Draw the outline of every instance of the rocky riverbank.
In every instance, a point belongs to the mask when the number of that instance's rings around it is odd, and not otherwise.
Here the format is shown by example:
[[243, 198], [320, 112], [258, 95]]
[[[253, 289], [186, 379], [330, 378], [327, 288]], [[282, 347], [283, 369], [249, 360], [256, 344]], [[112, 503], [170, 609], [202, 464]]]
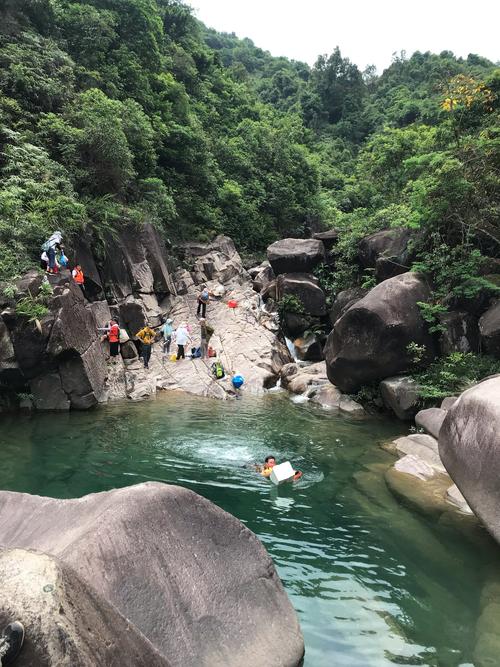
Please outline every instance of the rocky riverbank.
[[[182, 247], [183, 263], [175, 265], [154, 229], [148, 227], [140, 235], [124, 234], [116, 241], [113, 251], [99, 266], [88, 244], [79, 241], [73, 249], [74, 257], [85, 267], [87, 300], [66, 272], [48, 278], [53, 292], [46, 300], [46, 313], [36, 319], [19, 313], [16, 305], [24, 298], [36, 302], [44, 277], [34, 270], [16, 284], [16, 299], [3, 299], [0, 323], [0, 403], [3, 408], [32, 407], [42, 410], [87, 409], [99, 403], [127, 398], [138, 400], [152, 395], [159, 389], [181, 389], [195, 394], [223, 398], [234, 395], [229, 378], [216, 382], [210, 370], [211, 361], [187, 360], [174, 363], [162, 355], [160, 343], [155, 345], [149, 371], [144, 370], [132, 338], [144, 325], [157, 326], [168, 314], [177, 324], [187, 320], [192, 327], [194, 343], [199, 345], [199, 327], [196, 317], [197, 296], [203, 283], [214, 293], [207, 316], [215, 332], [211, 342], [224, 366], [227, 376], [237, 372], [245, 377], [245, 392], [260, 393], [277, 381], [281, 367], [292, 359], [283, 341], [279, 336], [275, 318], [265, 312], [231, 240], [220, 236], [211, 244], [193, 244]], [[105, 326], [111, 317], [117, 317], [132, 340], [123, 345], [118, 364], [110, 365], [107, 343], [101, 343], [99, 329]], [[228, 299], [237, 301], [237, 308], [228, 309]]]

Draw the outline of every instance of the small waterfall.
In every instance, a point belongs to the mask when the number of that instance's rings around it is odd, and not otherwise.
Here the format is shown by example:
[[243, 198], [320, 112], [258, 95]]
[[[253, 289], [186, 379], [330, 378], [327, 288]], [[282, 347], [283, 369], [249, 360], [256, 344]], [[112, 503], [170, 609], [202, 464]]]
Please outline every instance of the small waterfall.
[[296, 353], [295, 347], [293, 343], [289, 338], [285, 337], [285, 341], [288, 349], [292, 357], [294, 362], [298, 362], [299, 360]]

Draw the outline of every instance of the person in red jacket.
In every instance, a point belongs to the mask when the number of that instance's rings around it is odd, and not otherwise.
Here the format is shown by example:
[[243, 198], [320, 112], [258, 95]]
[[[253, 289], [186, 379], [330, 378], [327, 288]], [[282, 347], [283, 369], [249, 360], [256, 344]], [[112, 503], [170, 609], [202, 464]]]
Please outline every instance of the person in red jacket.
[[111, 320], [109, 323], [109, 327], [105, 328], [106, 333], [101, 340], [108, 340], [110, 349], [110, 356], [113, 363], [116, 363], [118, 360], [118, 356], [120, 352], [120, 329], [119, 325], [116, 320]]

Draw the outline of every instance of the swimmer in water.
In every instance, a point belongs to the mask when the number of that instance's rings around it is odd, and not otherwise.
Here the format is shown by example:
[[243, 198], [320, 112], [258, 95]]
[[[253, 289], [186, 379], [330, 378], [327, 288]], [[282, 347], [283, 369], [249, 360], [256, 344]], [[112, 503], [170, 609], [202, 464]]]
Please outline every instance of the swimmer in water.
[[256, 470], [262, 474], [263, 476], [267, 477], [272, 473], [272, 468], [276, 465], [276, 461], [275, 457], [270, 455], [266, 457], [263, 465], [255, 465]]
[[[256, 465], [255, 467], [258, 472], [265, 477], [270, 477], [273, 467], [277, 465], [276, 458], [271, 455], [267, 456], [263, 465]], [[296, 471], [291, 481], [296, 481], [301, 478], [303, 473], [300, 471]]]

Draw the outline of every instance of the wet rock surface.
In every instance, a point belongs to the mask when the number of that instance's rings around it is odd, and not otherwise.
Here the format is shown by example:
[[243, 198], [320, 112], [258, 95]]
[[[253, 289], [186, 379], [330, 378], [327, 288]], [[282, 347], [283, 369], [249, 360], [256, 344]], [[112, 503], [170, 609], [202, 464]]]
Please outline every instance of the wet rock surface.
[[[236, 519], [200, 496], [184, 488], [150, 482], [69, 501], [9, 492], [0, 492], [0, 520], [2, 524], [0, 566], [8, 559], [9, 549], [33, 549], [41, 554], [27, 563], [17, 559], [19, 576], [16, 590], [2, 577], [2, 606], [7, 613], [5, 592], [17, 590], [19, 594], [11, 603], [21, 608], [32, 605], [28, 634], [32, 626], [37, 648], [44, 640], [56, 653], [61, 641], [46, 634], [54, 625], [55, 608], [74, 600], [74, 608], [68, 608], [68, 619], [63, 619], [71, 639], [81, 634], [82, 640], [76, 647], [70, 640], [67, 647], [74, 649], [75, 657], [71, 664], [169, 665], [183, 667], [217, 667], [225, 663], [237, 667], [296, 667], [302, 658], [304, 646], [296, 614], [286, 595], [269, 556], [257, 538]], [[41, 592], [35, 592], [26, 577], [31, 570], [35, 581], [47, 576], [51, 588], [50, 604], [39, 617]], [[99, 661], [123, 635], [122, 661]], [[89, 648], [86, 641], [91, 632], [99, 633], [109, 632], [108, 642]], [[135, 661], [138, 650], [144, 654], [140, 661]]]

